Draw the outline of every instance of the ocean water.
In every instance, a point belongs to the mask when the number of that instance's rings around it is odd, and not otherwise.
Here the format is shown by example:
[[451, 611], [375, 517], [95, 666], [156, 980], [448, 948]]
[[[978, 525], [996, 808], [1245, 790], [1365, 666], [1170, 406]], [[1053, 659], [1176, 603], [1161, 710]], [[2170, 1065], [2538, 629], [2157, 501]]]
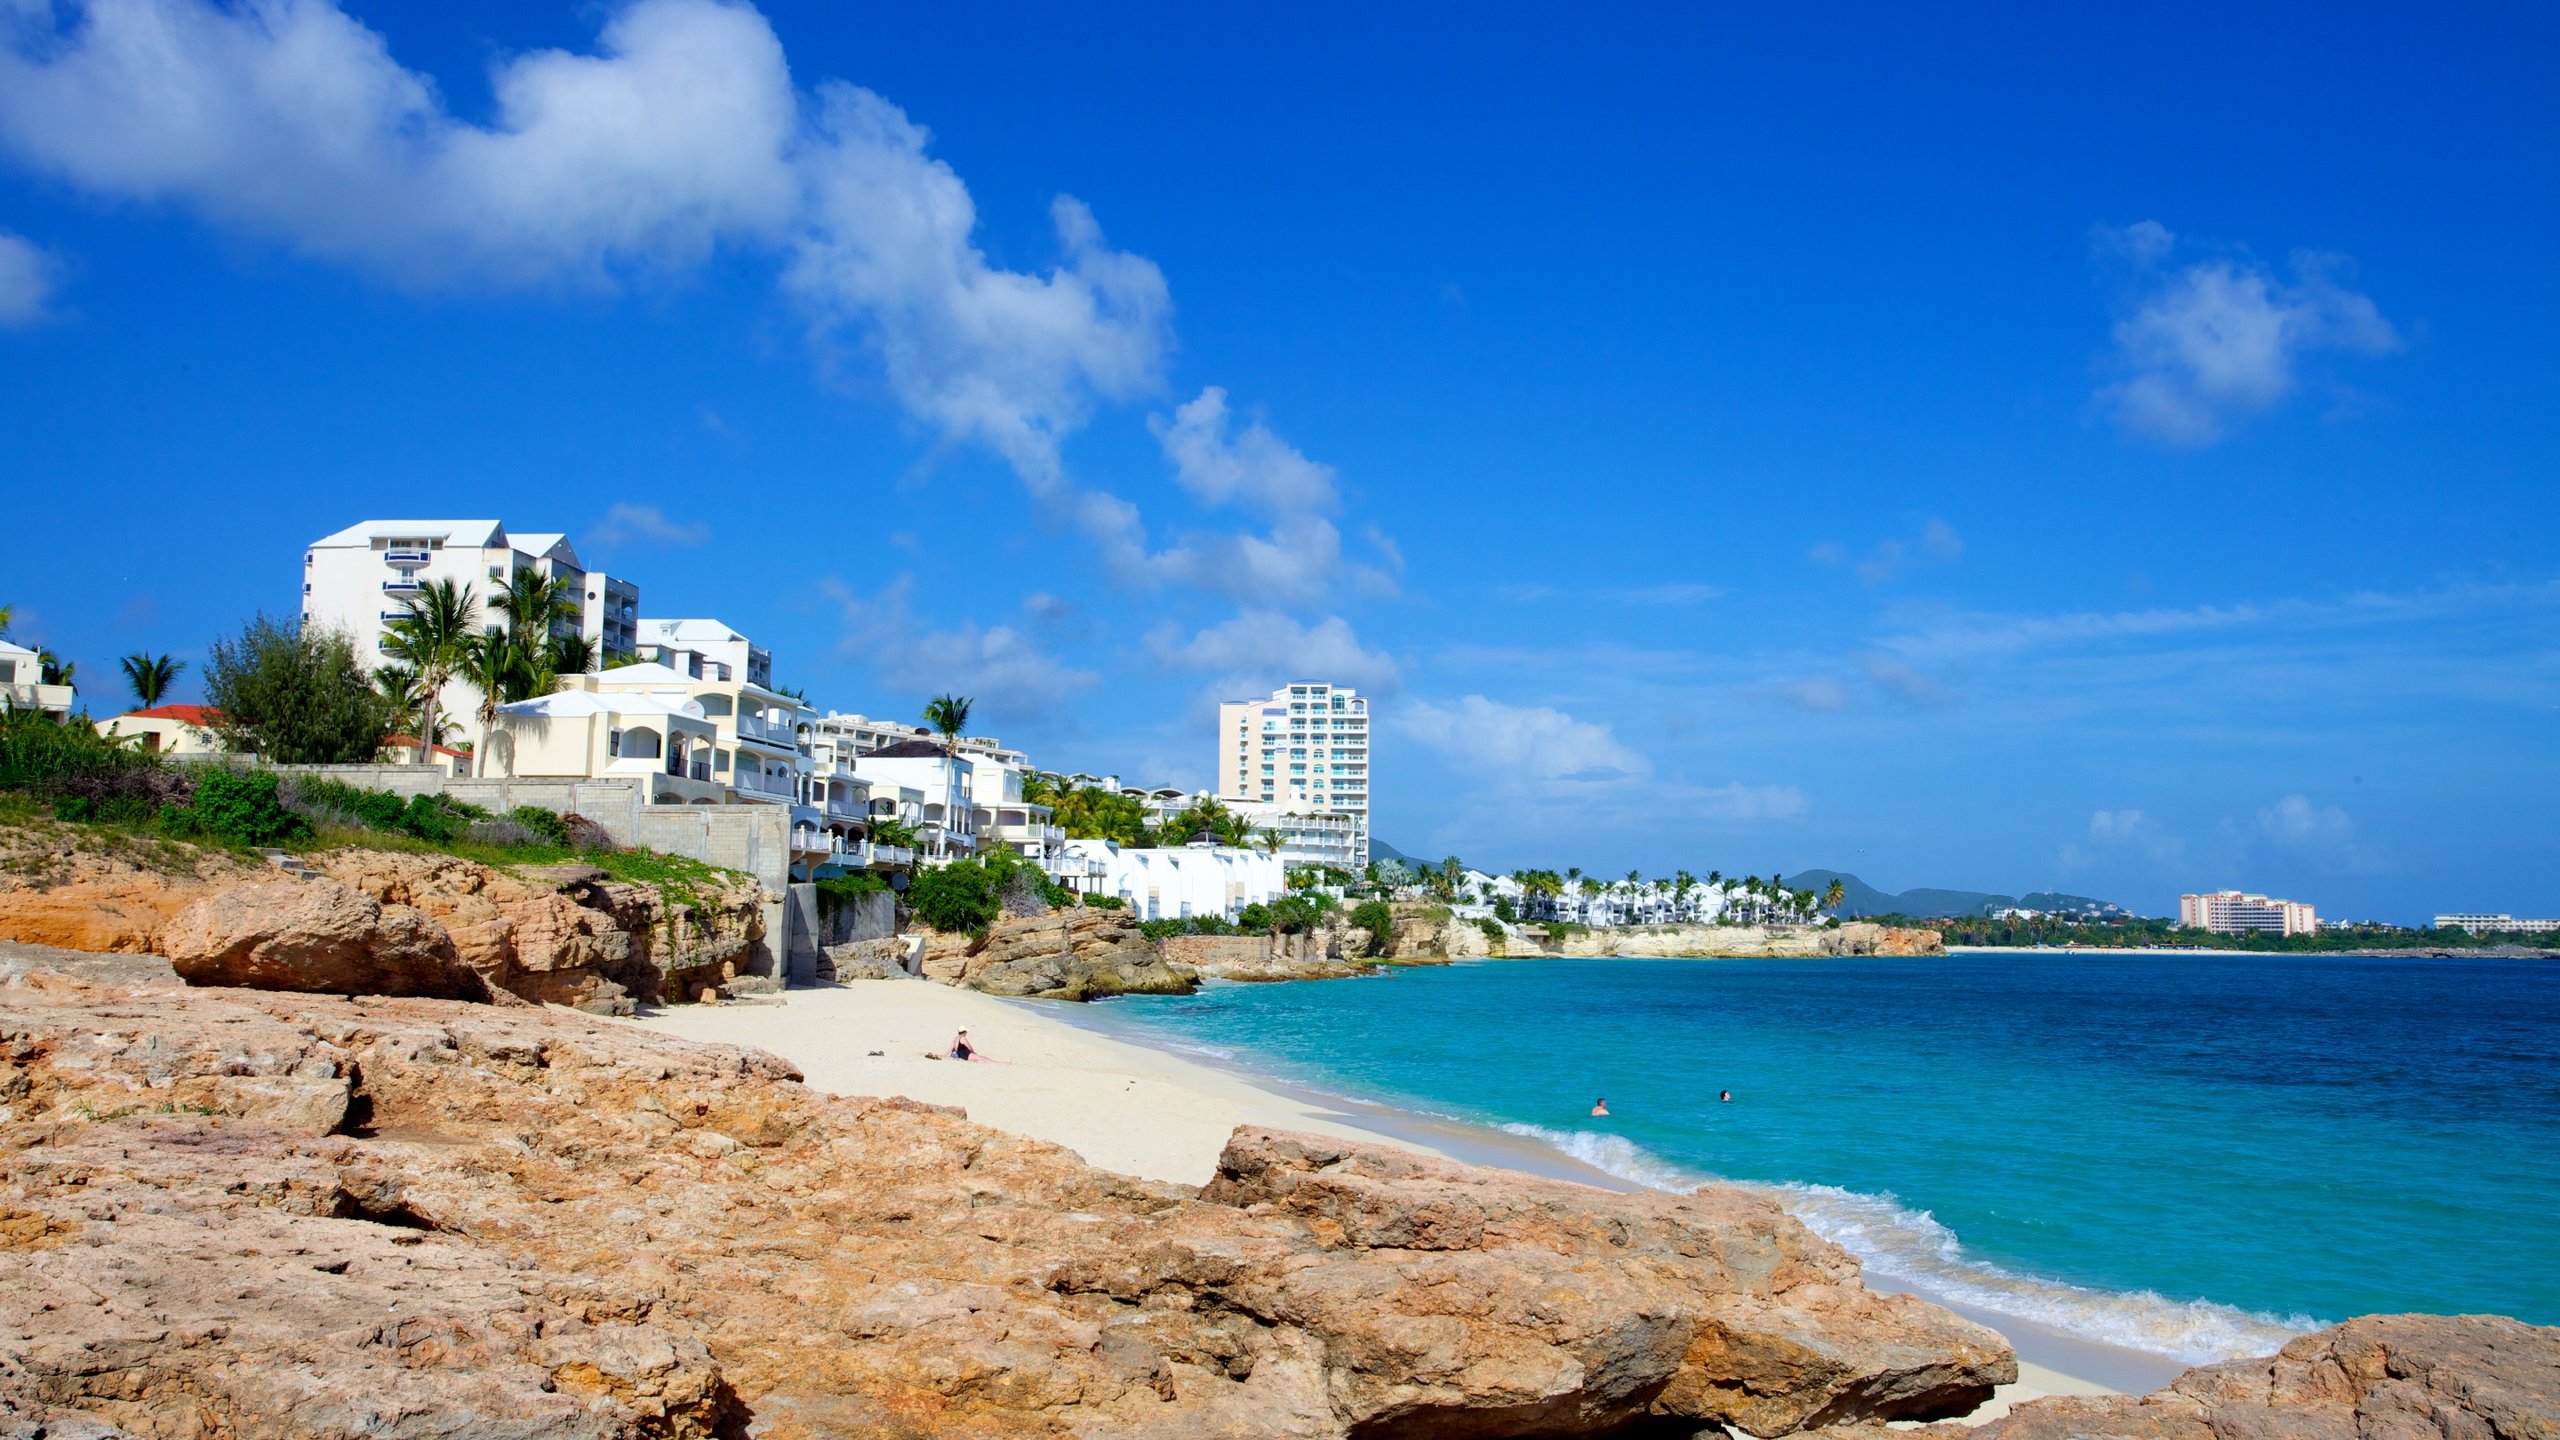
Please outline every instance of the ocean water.
[[1108, 1001], [1111, 1024], [1304, 1087], [1522, 1134], [1636, 1183], [1673, 1187], [1715, 1178], [1769, 1185], [1807, 1223], [1889, 1276], [1977, 1309], [2193, 1364], [2263, 1351], [2329, 1321], [2375, 1311], [2493, 1312], [2560, 1324], [2560, 963], [1960, 952], [1943, 958], [1762, 961], [1504, 961], [1399, 971], [1371, 980], [1213, 987], [1197, 995]]

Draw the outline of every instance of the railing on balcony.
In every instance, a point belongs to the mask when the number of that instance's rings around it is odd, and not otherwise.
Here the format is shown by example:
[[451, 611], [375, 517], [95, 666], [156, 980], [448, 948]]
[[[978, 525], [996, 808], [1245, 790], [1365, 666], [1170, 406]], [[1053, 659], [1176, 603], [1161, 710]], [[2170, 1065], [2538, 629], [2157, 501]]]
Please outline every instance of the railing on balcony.
[[382, 581], [381, 589], [387, 593], [403, 594], [420, 592], [424, 587], [422, 582], [414, 578], [404, 578]]
[[384, 552], [385, 563], [397, 565], [406, 564], [422, 565], [431, 563], [433, 557], [430, 551], [407, 549], [389, 549]]

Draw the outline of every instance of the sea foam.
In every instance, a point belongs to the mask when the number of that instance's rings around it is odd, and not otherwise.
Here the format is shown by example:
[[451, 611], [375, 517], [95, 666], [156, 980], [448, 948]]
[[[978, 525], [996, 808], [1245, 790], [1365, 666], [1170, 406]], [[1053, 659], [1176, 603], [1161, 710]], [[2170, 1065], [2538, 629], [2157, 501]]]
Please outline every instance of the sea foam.
[[[1967, 1255], [1959, 1238], [1927, 1211], [1903, 1207], [1892, 1197], [1821, 1185], [1730, 1182], [1769, 1193], [1810, 1229], [1856, 1256], [1876, 1278], [1903, 1282], [1949, 1302], [2046, 1327], [2079, 1338], [2198, 1364], [2266, 1353], [2327, 1323], [2308, 1316], [2273, 1316], [2204, 1300], [2177, 1301], [2151, 1291], [2112, 1292], [2024, 1274]], [[1503, 1131], [1536, 1140], [1610, 1175], [1653, 1190], [1684, 1191], [1720, 1178], [1671, 1164], [1619, 1135], [1505, 1123]]]

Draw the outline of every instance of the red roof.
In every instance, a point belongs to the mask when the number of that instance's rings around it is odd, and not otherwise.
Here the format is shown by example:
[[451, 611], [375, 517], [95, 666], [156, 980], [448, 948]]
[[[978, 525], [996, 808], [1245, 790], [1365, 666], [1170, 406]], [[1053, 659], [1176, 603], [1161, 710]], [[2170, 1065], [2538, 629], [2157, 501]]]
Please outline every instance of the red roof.
[[[417, 749], [419, 742], [415, 737], [398, 734], [393, 734], [385, 737], [384, 748]], [[468, 753], [440, 744], [434, 747], [435, 754], [453, 758], [467, 758]]]
[[190, 704], [168, 704], [129, 712], [119, 718], [174, 720], [196, 726], [210, 726], [219, 719], [219, 712], [209, 706]]

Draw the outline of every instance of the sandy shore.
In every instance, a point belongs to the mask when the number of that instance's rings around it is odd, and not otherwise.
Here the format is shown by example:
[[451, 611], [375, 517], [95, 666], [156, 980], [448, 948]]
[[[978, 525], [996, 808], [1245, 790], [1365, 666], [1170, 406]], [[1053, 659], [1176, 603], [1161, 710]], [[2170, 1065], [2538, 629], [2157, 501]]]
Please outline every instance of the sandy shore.
[[[630, 1022], [698, 1040], [756, 1046], [790, 1058], [814, 1088], [843, 1095], [897, 1095], [962, 1107], [979, 1123], [1064, 1145], [1103, 1169], [1189, 1185], [1204, 1184], [1233, 1128], [1247, 1124], [1274, 1126], [1398, 1146], [1467, 1163], [1496, 1165], [1623, 1190], [1627, 1184], [1526, 1140], [1300, 1093], [1069, 1023], [1040, 1002], [1011, 1001], [921, 981], [884, 981], [787, 992], [781, 1003], [676, 1007]], [[2081, 1347], [2064, 1337], [2028, 1333], [1979, 1314], [2021, 1348], [2021, 1378], [1970, 1419], [1992, 1419], [2019, 1401], [2054, 1394], [2100, 1394], [2142, 1387], [2148, 1374], [2111, 1374], [2099, 1347]], [[963, 1026], [993, 1063], [933, 1060]], [[2085, 1377], [2091, 1373], [2117, 1379], [2114, 1387]]]

